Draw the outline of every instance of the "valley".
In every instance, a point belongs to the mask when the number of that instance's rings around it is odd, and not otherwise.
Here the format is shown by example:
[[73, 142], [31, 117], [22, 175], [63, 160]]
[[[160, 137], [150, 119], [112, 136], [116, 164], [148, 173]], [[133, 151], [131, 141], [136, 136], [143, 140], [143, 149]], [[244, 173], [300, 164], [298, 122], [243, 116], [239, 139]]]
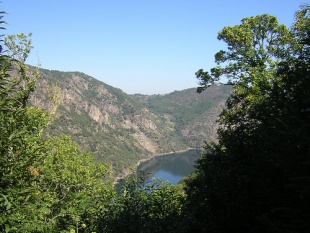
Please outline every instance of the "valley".
[[143, 95], [139, 94], [131, 95], [125, 93], [121, 90], [113, 87], [85, 74], [78, 72], [65, 72], [40, 69], [40, 78], [37, 83], [37, 88], [31, 97], [31, 103], [52, 112], [54, 102], [59, 105], [54, 119], [45, 134], [58, 136], [64, 134], [69, 135], [82, 149], [92, 152], [97, 161], [103, 161], [111, 166], [114, 177], [128, 174], [139, 160], [148, 158], [155, 154], [177, 151], [191, 148], [202, 147], [205, 141], [216, 140], [216, 131], [217, 127], [216, 120], [219, 114], [224, 107], [227, 98], [231, 90], [228, 86], [214, 86], [201, 94], [196, 93], [196, 87], [163, 95]]

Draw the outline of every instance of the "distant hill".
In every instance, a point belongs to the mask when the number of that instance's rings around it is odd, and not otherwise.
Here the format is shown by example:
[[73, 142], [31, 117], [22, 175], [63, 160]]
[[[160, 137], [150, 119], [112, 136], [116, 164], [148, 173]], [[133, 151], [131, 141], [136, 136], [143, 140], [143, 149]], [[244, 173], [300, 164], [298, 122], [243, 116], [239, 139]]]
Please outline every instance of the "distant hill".
[[50, 126], [46, 133], [54, 135], [68, 134], [84, 149], [92, 152], [98, 161], [103, 161], [111, 165], [115, 175], [128, 173], [130, 168], [140, 160], [148, 157], [153, 154], [182, 150], [191, 147], [203, 147], [203, 141], [216, 139], [215, 133], [216, 129], [215, 121], [224, 104], [229, 92], [229, 88], [221, 86], [215, 86], [198, 95], [195, 88], [163, 95], [128, 95], [121, 90], [108, 85], [80, 72], [64, 72], [41, 69], [41, 77], [37, 84], [37, 88], [31, 99], [32, 104], [48, 109], [48, 92], [51, 86], [57, 84], [61, 103], [57, 111], [57, 118]]
[[133, 97], [157, 115], [170, 120], [173, 125], [175, 132], [185, 138], [190, 147], [201, 147], [205, 141], [213, 141], [217, 139], [216, 133], [217, 125], [216, 121], [221, 111], [225, 106], [226, 100], [231, 91], [231, 86], [212, 86], [200, 94], [197, 93], [195, 88], [188, 89], [180, 91], [175, 91], [169, 94], [163, 95], [153, 95], [149, 96], [145, 95], [134, 95]]

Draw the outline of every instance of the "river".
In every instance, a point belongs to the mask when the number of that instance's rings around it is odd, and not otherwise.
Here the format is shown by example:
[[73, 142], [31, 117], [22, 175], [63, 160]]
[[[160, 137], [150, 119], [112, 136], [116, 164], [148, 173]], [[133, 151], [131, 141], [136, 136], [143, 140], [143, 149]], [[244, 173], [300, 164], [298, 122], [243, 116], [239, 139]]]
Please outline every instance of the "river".
[[189, 150], [184, 152], [174, 153], [159, 156], [155, 156], [148, 160], [141, 163], [140, 164], [137, 169], [138, 171], [142, 171], [146, 174], [148, 174], [146, 181], [148, 181], [154, 178], [160, 178], [165, 181], [169, 181], [173, 184], [177, 184], [184, 176], [187, 176], [194, 171], [194, 167], [195, 163], [199, 157], [199, 152], [196, 150]]
[[[178, 183], [183, 177], [187, 176], [192, 173], [195, 169], [194, 165], [196, 161], [200, 158], [198, 150], [191, 149], [183, 152], [179, 152], [153, 156], [153, 157], [140, 163], [137, 170], [143, 172], [143, 174], [147, 174], [145, 181], [146, 183], [154, 178], [159, 178], [165, 181], [169, 181], [174, 185]], [[123, 184], [123, 179], [119, 179], [115, 184], [116, 190], [120, 191]]]

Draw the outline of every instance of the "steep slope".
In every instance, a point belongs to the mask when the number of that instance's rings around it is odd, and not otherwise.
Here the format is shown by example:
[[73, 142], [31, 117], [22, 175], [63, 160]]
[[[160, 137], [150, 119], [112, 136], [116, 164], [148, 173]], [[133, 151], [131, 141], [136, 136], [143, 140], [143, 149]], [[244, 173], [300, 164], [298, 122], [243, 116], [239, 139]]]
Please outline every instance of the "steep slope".
[[182, 137], [176, 136], [174, 128], [167, 125], [164, 120], [153, 113], [131, 97], [120, 90], [105, 84], [87, 75], [77, 72], [65, 72], [53, 71], [41, 69], [41, 78], [37, 84], [37, 89], [31, 99], [33, 104], [44, 108], [48, 108], [48, 101], [47, 94], [52, 86], [56, 84], [60, 89], [59, 97], [61, 102], [60, 106], [57, 111], [58, 118], [51, 125], [47, 133], [56, 135], [65, 134], [70, 135], [82, 147], [87, 150], [92, 151], [98, 160], [107, 162], [111, 165], [116, 174], [126, 171], [129, 167], [133, 165], [140, 159], [148, 157], [152, 154], [166, 152], [183, 149], [188, 147], [185, 141]]
[[57, 85], [59, 89], [57, 100], [60, 104], [56, 114], [57, 118], [50, 126], [46, 133], [54, 135], [68, 134], [84, 149], [93, 152], [97, 160], [106, 162], [111, 165], [115, 175], [128, 173], [138, 160], [147, 158], [154, 154], [181, 150], [191, 147], [201, 147], [204, 140], [215, 139], [216, 125], [215, 120], [223, 106], [229, 92], [229, 88], [213, 86], [202, 94], [197, 94], [195, 88], [182, 91], [178, 91], [165, 95], [129, 95], [118, 89], [108, 85], [80, 72], [63, 72], [40, 69], [41, 77], [37, 84], [37, 88], [31, 99], [32, 104], [51, 110], [49, 95], [53, 97], [53, 86]]
[[153, 96], [138, 95], [132, 96], [139, 101], [156, 114], [168, 119], [173, 122], [176, 133], [180, 134], [184, 137], [191, 147], [201, 147], [204, 143], [204, 141], [211, 141], [217, 139], [216, 134], [217, 125], [216, 121], [221, 111], [225, 106], [225, 102], [228, 96], [231, 91], [231, 87], [227, 86], [212, 86], [200, 94], [197, 93], [195, 88], [180, 91], [176, 91], [165, 95], [151, 95]]

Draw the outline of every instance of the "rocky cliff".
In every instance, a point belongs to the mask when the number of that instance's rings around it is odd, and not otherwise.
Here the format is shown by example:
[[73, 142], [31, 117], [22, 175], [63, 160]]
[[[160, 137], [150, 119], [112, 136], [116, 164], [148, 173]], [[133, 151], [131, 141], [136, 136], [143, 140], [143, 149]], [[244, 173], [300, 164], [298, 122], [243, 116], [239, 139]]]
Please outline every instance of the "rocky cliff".
[[46, 133], [55, 135], [68, 134], [84, 149], [92, 152], [97, 160], [109, 163], [116, 174], [125, 173], [138, 161], [154, 154], [180, 150], [190, 147], [203, 145], [203, 141], [215, 139], [216, 125], [215, 121], [219, 112], [223, 107], [228, 91], [221, 87], [215, 87], [200, 95], [196, 93], [195, 88], [190, 89], [165, 95], [154, 95], [150, 96], [140, 95], [129, 95], [118, 89], [108, 85], [80, 72], [63, 72], [40, 69], [41, 77], [37, 84], [37, 89], [30, 99], [33, 104], [52, 111], [55, 104], [59, 104], [56, 114], [56, 118]]

